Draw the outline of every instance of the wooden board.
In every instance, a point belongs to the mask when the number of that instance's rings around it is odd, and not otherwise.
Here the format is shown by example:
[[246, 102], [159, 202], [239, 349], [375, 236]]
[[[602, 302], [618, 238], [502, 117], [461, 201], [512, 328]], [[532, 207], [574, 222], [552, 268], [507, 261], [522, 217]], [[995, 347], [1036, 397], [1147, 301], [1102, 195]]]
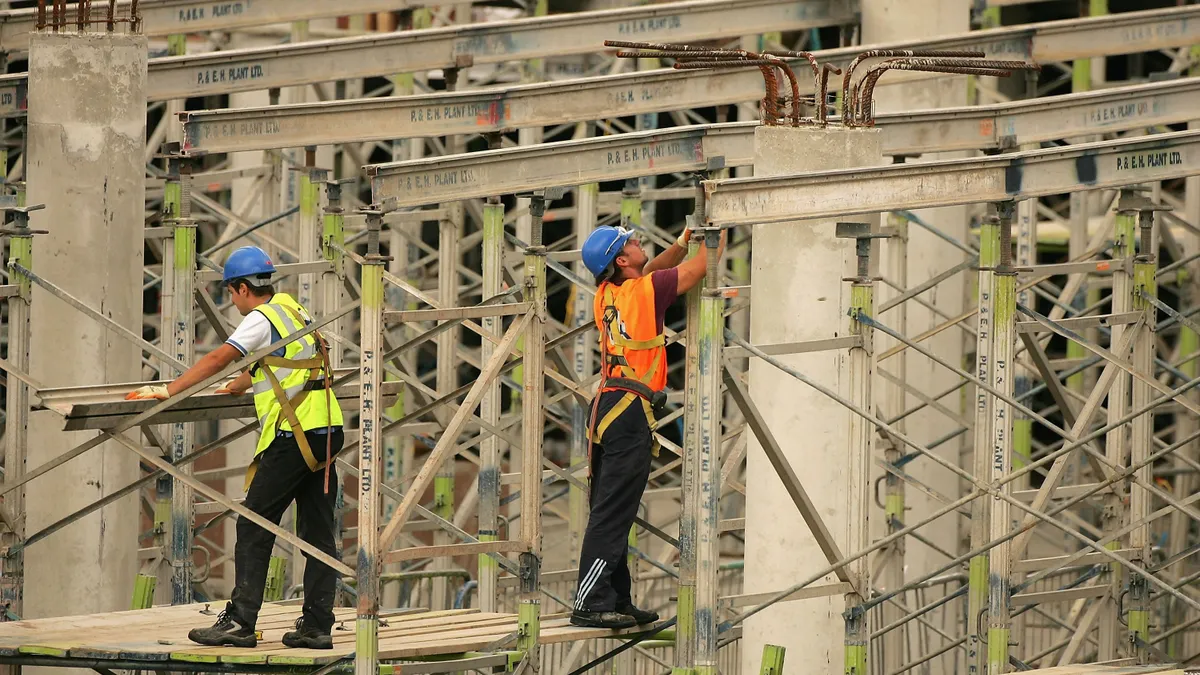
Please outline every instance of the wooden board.
[[[288, 667], [324, 665], [351, 656], [355, 648], [355, 609], [336, 608], [333, 650], [290, 649], [282, 646], [282, 635], [292, 628], [302, 609], [297, 604], [267, 603], [262, 607], [257, 628], [263, 636], [256, 648], [210, 647], [193, 644], [187, 637], [189, 630], [214, 623], [222, 603], [199, 604], [49, 619], [0, 623], [0, 654], [18, 659], [23, 655], [61, 658], [65, 667], [77, 659], [147, 662], [147, 669], [170, 670], [170, 663], [219, 663], [232, 668], [244, 666], [247, 672], [262, 671], [264, 666]], [[512, 649], [518, 624], [516, 615], [463, 609], [438, 611], [402, 611], [385, 617], [379, 632], [379, 657], [383, 659], [405, 659], [462, 654], [487, 649]], [[643, 632], [644, 628], [617, 631], [571, 627], [565, 614], [552, 614], [542, 618], [542, 642], [549, 643], [600, 638]]]
[[[251, 418], [256, 418], [252, 395], [198, 394], [151, 418], [146, 424], [156, 424], [205, 420]], [[143, 412], [159, 402], [146, 400], [128, 401], [120, 400], [80, 403], [53, 406], [65, 419], [64, 430], [88, 430], [111, 429], [127, 419]], [[357, 406], [360, 395], [358, 384], [335, 387], [333, 392], [340, 403], [354, 410]], [[394, 403], [394, 397], [390, 400], [384, 396], [384, 404]]]

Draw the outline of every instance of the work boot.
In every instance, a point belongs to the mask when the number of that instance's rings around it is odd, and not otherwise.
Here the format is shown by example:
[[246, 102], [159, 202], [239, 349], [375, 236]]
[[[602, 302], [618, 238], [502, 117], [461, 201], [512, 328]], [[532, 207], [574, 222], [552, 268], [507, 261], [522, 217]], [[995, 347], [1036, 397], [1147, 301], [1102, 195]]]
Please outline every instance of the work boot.
[[257, 647], [256, 633], [253, 627], [245, 626], [228, 608], [220, 613], [215, 624], [208, 628], [199, 628], [189, 631], [188, 638], [192, 641], [202, 645], [215, 646]]
[[331, 634], [306, 625], [304, 617], [299, 617], [295, 623], [295, 630], [287, 632], [283, 637], [282, 641], [285, 646], [295, 648], [326, 649], [333, 649], [333, 644]]
[[637, 620], [627, 614], [612, 611], [590, 612], [592, 611], [573, 610], [570, 620], [570, 624], [576, 626], [615, 629], [631, 628], [637, 625]]
[[639, 609], [631, 603], [618, 607], [618, 612], [630, 616], [636, 621], [638, 625], [642, 625], [651, 624], [659, 620], [659, 616], [657, 612]]

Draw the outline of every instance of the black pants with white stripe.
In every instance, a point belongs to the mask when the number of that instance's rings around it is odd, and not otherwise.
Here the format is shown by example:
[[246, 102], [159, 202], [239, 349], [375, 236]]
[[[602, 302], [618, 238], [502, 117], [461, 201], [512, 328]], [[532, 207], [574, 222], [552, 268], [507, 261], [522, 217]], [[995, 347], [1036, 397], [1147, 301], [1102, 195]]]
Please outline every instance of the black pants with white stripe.
[[[590, 515], [582, 546], [575, 608], [582, 611], [595, 612], [612, 611], [631, 603], [631, 578], [627, 563], [628, 539], [650, 472], [652, 434], [641, 401], [635, 399], [606, 429], [600, 443], [592, 446], [590, 498]], [[625, 395], [624, 391], [602, 393], [596, 416], [597, 424]]]

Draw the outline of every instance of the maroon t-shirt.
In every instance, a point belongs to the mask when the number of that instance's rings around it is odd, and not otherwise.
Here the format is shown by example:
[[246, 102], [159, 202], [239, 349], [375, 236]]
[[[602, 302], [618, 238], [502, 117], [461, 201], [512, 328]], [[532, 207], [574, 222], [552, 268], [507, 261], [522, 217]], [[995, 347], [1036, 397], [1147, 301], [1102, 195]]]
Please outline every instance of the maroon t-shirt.
[[678, 268], [665, 269], [651, 272], [651, 279], [654, 290], [654, 295], [656, 326], [657, 334], [662, 334], [664, 330], [666, 309], [677, 299], [678, 281]]

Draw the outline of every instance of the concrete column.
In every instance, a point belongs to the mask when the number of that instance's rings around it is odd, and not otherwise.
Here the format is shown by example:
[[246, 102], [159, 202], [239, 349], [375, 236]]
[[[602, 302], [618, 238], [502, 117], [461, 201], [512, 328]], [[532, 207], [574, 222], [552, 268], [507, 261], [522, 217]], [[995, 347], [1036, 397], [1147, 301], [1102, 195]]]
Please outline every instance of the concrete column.
[[[971, 0], [864, 0], [862, 7], [863, 44], [872, 44], [937, 37], [969, 31]], [[880, 256], [882, 277], [893, 283], [903, 279], [908, 287], [916, 286], [964, 260], [964, 254], [917, 224], [909, 224], [906, 256]], [[875, 89], [877, 112], [896, 112], [967, 105], [966, 77], [938, 77], [897, 87]], [[898, 355], [877, 364], [880, 371], [903, 376], [908, 385], [928, 394], [947, 391], [958, 382], [958, 376], [917, 353], [907, 353], [903, 365]], [[890, 591], [903, 579], [911, 579], [945, 563], [945, 559], [923, 544], [900, 548], [902, 559], [892, 560], [896, 574], [881, 576], [876, 586]], [[911, 336], [943, 322], [946, 318], [911, 300], [878, 316], [882, 323]], [[964, 286], [970, 275], [965, 272], [945, 281], [920, 296], [947, 316], [957, 316], [963, 310]], [[919, 442], [929, 443], [955, 430], [959, 424], [928, 407], [907, 419], [907, 428]], [[910, 627], [890, 632], [881, 644], [887, 672], [891, 672], [919, 650], [914, 623]], [[968, 233], [968, 207], [952, 207], [914, 212], [925, 222], [964, 242]], [[943, 494], [957, 494], [961, 484], [954, 476], [927, 460], [916, 460], [905, 469]], [[956, 364], [963, 362], [964, 333], [950, 329], [927, 342], [925, 346]], [[942, 505], [917, 490], [908, 490], [905, 499], [908, 510], [900, 516], [903, 522], [915, 522]], [[886, 389], [881, 402], [890, 417], [919, 402], [898, 387]], [[958, 532], [949, 519], [944, 525], [924, 532], [946, 550], [956, 551]], [[950, 461], [957, 461], [962, 443], [956, 439], [935, 449]], [[902, 293], [884, 282], [877, 285], [880, 305]], [[961, 157], [963, 153], [941, 153], [907, 161], [929, 161]], [[960, 391], [939, 401], [953, 410], [960, 410]], [[891, 348], [896, 342], [882, 333], [875, 334], [879, 351]], [[885, 535], [884, 519], [878, 517], [872, 525], [872, 538]], [[893, 606], [884, 605], [885, 621], [897, 619], [901, 615]], [[895, 239], [883, 242], [884, 249], [905, 245]], [[909, 638], [909, 651], [903, 651], [903, 638]], [[875, 476], [883, 474], [875, 467]]]
[[[34, 242], [36, 272], [92, 307], [139, 333], [142, 319], [141, 287], [143, 258], [145, 100], [147, 41], [141, 36], [98, 34], [47, 34], [30, 36], [28, 204], [45, 203], [48, 207], [39, 220], [53, 233]], [[55, 534], [26, 553], [25, 617], [34, 618], [128, 609], [137, 568], [138, 502], [131, 494]], [[32, 376], [50, 386], [133, 382], [140, 379], [139, 354], [129, 343], [35, 286], [32, 307]], [[140, 475], [137, 455], [110, 441], [29, 483], [27, 495], [27, 531], [33, 532], [135, 480]], [[61, 419], [49, 412], [32, 415], [27, 467], [36, 468], [93, 436], [95, 432], [64, 433]]]
[[[842, 337], [849, 333], [850, 286], [841, 280], [855, 273], [854, 240], [836, 239], [834, 221], [801, 221], [784, 224], [755, 226], [751, 281], [755, 309], [750, 316], [750, 339], [755, 345]], [[834, 401], [760, 360], [750, 359], [750, 393], [843, 553], [858, 547], [850, 542], [853, 526], [848, 517], [852, 500], [867, 498], [865, 485], [850, 485], [847, 445], [851, 413]], [[747, 457], [745, 594], [782, 590], [828, 563], [758, 443], [751, 438]], [[780, 603], [749, 619], [743, 633], [742, 672], [756, 672], [764, 644], [782, 645], [791, 653], [803, 655], [805, 673], [839, 671], [843, 662], [844, 598], [839, 596]], [[764, 176], [878, 165], [882, 163], [879, 129], [759, 127], [755, 140], [755, 176]], [[784, 362], [846, 397], [849, 393], [849, 363], [846, 349], [778, 357]], [[820, 584], [837, 581], [831, 574]]]

